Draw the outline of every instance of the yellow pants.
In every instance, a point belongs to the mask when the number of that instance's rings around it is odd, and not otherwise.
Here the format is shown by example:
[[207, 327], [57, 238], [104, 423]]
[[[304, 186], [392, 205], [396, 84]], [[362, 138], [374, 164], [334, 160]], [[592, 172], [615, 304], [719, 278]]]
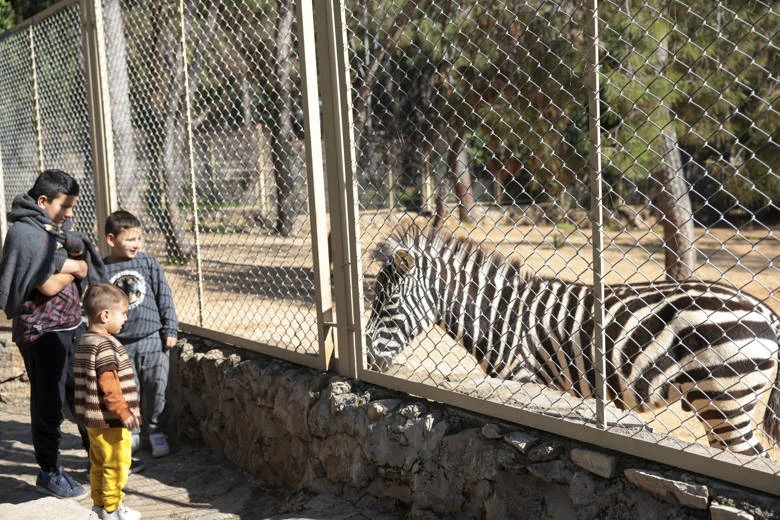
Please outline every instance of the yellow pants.
[[91, 463], [90, 480], [92, 501], [94, 505], [102, 507], [107, 511], [115, 511], [121, 504], [124, 497], [123, 489], [127, 482], [132, 458], [131, 432], [125, 428], [87, 428], [90, 442], [90, 449], [89, 454]]

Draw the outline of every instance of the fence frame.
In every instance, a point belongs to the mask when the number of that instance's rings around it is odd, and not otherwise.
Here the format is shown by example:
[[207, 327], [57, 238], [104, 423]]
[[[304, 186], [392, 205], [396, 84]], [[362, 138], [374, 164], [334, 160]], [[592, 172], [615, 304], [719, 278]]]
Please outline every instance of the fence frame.
[[[734, 455], [724, 452], [710, 457], [611, 432], [605, 418], [603, 271], [603, 202], [600, 149], [598, 0], [588, 2], [588, 27], [587, 84], [589, 92], [589, 136], [592, 153], [590, 158], [595, 294], [598, 393], [596, 427], [581, 424], [471, 397], [460, 393], [364, 369], [364, 302], [358, 222], [358, 202], [352, 114], [352, 102], [344, 0], [306, 1], [296, 2], [302, 83], [307, 177], [314, 264], [319, 355], [307, 355], [204, 328], [201, 324], [181, 323], [182, 331], [321, 370], [337, 370], [340, 374], [541, 430], [774, 494], [780, 489], [780, 476], [748, 463], [733, 464]], [[87, 74], [87, 89], [95, 187], [96, 216], [101, 235], [104, 219], [117, 204], [112, 129], [100, 0], [64, 0], [36, 18], [47, 17], [64, 7], [79, 3]], [[34, 47], [34, 19], [11, 30], [20, 31], [29, 26]], [[192, 138], [188, 142], [190, 181], [195, 191], [192, 173]], [[333, 264], [333, 292], [328, 267], [329, 241]], [[4, 237], [8, 226], [0, 220], [0, 231]], [[198, 282], [202, 301], [202, 276], [199, 269]], [[0, 161], [0, 190], [5, 194]], [[186, 46], [186, 34], [182, 31], [181, 45]], [[320, 133], [320, 111], [324, 138]]]

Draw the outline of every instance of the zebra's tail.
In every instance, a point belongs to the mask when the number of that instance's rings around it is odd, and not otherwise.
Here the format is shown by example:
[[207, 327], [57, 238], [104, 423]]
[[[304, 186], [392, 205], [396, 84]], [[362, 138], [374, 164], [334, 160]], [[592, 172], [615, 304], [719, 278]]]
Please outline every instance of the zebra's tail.
[[[762, 424], [764, 432], [772, 439], [780, 444], [780, 347], [776, 352], [778, 358], [778, 362], [776, 376], [774, 384], [770, 393]], [[773, 315], [775, 319], [773, 324], [776, 332], [778, 347], [780, 346], [780, 320], [777, 315]]]
[[770, 394], [763, 420], [763, 429], [769, 437], [773, 439], [777, 442], [780, 442], [780, 366], [779, 364], [775, 382]]

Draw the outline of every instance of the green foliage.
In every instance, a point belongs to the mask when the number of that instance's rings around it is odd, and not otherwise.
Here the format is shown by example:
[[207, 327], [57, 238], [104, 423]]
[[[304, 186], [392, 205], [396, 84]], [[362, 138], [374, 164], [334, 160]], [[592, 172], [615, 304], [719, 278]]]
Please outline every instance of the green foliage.
[[559, 233], [557, 233], [552, 236], [552, 242], [553, 248], [557, 250], [562, 248], [563, 247], [567, 244], [566, 238], [563, 234]]
[[[543, 0], [478, 2], [468, 1], [410, 2], [406, 0], [348, 0], [348, 43], [354, 89], [372, 81], [366, 104], [367, 128], [397, 145], [391, 153], [408, 158], [398, 196], [406, 204], [415, 204], [421, 156], [437, 153], [436, 143], [456, 136], [467, 139], [474, 165], [482, 167], [494, 162], [519, 164], [505, 188], [516, 200], [557, 198], [566, 192], [584, 204], [589, 194], [576, 186], [586, 186], [590, 151], [588, 135], [588, 98], [585, 85], [585, 10], [570, 2]], [[704, 3], [687, 0], [600, 2], [602, 129], [606, 174], [618, 201], [647, 186], [649, 177], [665, 164], [664, 133], [675, 136], [686, 160], [686, 175], [705, 203], [722, 210], [734, 207], [756, 209], [780, 203], [779, 154], [776, 138], [780, 115], [776, 68], [777, 7], [774, 3], [738, 0]], [[197, 40], [207, 22], [210, 4], [192, 2], [191, 34], [203, 63], [219, 65], [203, 67], [193, 82], [193, 110], [202, 129], [243, 126], [247, 107], [238, 93], [248, 84], [250, 122], [262, 122], [274, 133], [277, 94], [274, 74], [277, 3], [253, 1], [220, 3], [219, 18], [209, 42]], [[146, 146], [154, 148], [165, 131], [159, 115], [165, 106], [167, 89], [176, 82], [172, 52], [158, 36], [164, 33], [177, 41], [172, 4], [128, 1], [122, 8], [133, 23], [126, 26], [133, 126], [143, 130]], [[0, 0], [0, 27], [7, 28], [55, 3], [51, 0]], [[47, 71], [56, 66], [56, 57], [41, 57], [38, 64]], [[77, 78], [76, 70], [61, 70], [56, 77]], [[300, 84], [294, 66], [290, 85]], [[149, 157], [160, 157], [160, 150], [149, 149]], [[63, 97], [73, 94], [68, 88], [60, 88]]]
[[14, 14], [12, 6], [8, 0], [0, 0], [0, 32], [4, 31], [11, 28], [14, 24]]
[[573, 231], [577, 228], [576, 227], [572, 222], [564, 221], [565, 222], [560, 222], [556, 224], [556, 228], [562, 231], [569, 232]]
[[695, 166], [693, 174], [720, 181], [716, 183], [698, 183], [695, 176], [690, 180], [699, 189], [715, 185], [715, 191], [702, 191], [700, 199], [724, 212], [733, 206], [757, 208], [780, 202], [777, 174], [779, 151], [772, 137], [778, 124], [777, 83], [771, 72], [775, 66], [770, 37], [776, 32], [777, 14], [770, 6], [757, 2], [719, 2], [715, 4], [702, 4], [687, 0], [665, 1], [627, 3], [631, 11], [604, 3], [600, 12], [606, 27], [602, 34], [606, 54], [603, 60], [602, 93], [606, 109], [603, 120], [607, 131], [604, 142], [609, 162], [636, 185], [661, 166], [664, 158], [662, 134], [669, 127], [678, 138], [678, 145]]
[[1, 28], [7, 29], [35, 15], [58, 2], [58, 0], [0, 0], [0, 24], [9, 24]]

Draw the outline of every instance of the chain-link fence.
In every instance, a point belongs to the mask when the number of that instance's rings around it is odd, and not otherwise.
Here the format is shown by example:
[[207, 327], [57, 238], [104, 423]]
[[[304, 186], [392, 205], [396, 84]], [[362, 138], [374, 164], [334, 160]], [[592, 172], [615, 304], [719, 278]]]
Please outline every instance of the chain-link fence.
[[[775, 79], [777, 12], [770, 4], [717, 2], [697, 9], [690, 2], [599, 2], [595, 24], [591, 11], [572, 2], [522, 2], [348, 3], [347, 26], [352, 65], [357, 175], [360, 184], [365, 268], [368, 300], [375, 303], [367, 338], [370, 364], [405, 379], [587, 422], [595, 420], [611, 425], [640, 425], [679, 440], [752, 452], [763, 418], [759, 397], [776, 385], [778, 286], [778, 206], [777, 83]], [[382, 210], [375, 209], [377, 174], [395, 195]], [[441, 228], [437, 235], [409, 231], [409, 221], [432, 221]], [[599, 75], [589, 73], [589, 53], [598, 24]], [[771, 436], [760, 440], [777, 458], [779, 441]], [[606, 411], [588, 398], [606, 395]], [[691, 282], [665, 286], [665, 279]]]
[[[763, 490], [776, 490], [780, 479], [778, 439], [764, 434], [779, 410], [761, 425], [770, 391], [777, 389], [778, 335], [778, 230], [776, 6], [764, 2], [718, 2], [693, 8], [692, 2], [601, 2], [594, 10], [569, 2], [359, 2], [306, 4], [287, 2], [137, 2], [105, 0], [99, 7], [110, 107], [112, 185], [119, 205], [144, 221], [146, 248], [163, 262], [184, 328], [317, 366], [329, 366], [331, 340], [337, 339], [338, 369], [344, 373], [640, 455], [676, 463]], [[6, 205], [45, 166], [70, 170], [91, 189], [92, 157], [78, 4], [66, 1], [45, 18], [12, 31], [0, 41], [0, 146]], [[94, 226], [95, 202], [83, 196], [81, 226]], [[730, 454], [759, 450], [756, 435], [769, 458]]]
[[63, 5], [56, 16], [43, 18], [39, 23], [28, 23], [3, 38], [0, 45], [0, 91], [2, 95], [2, 117], [0, 121], [0, 152], [7, 207], [15, 194], [28, 191], [38, 172], [49, 165], [71, 172], [80, 183], [81, 191], [80, 202], [75, 210], [77, 227], [90, 236], [94, 236], [94, 198], [92, 187], [91, 145], [89, 134], [79, 10], [72, 2]]

